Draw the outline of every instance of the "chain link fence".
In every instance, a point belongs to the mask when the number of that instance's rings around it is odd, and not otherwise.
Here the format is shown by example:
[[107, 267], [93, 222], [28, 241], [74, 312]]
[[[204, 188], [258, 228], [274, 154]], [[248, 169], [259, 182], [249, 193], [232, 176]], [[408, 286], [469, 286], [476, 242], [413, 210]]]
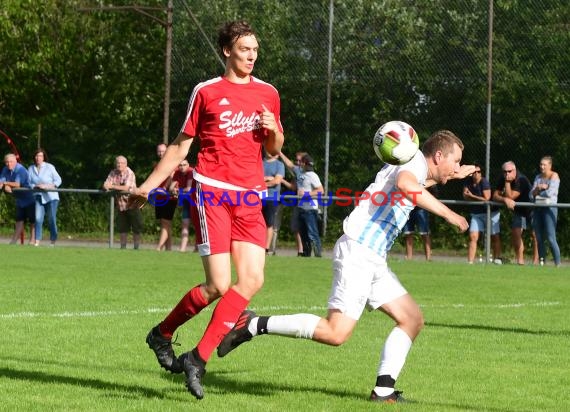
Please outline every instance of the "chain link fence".
[[[561, 175], [560, 202], [569, 202], [570, 176], [568, 172], [569, 158], [570, 57], [568, 53], [570, 12], [564, 0], [497, 1], [463, 0], [420, 2], [407, 0], [295, 1], [222, 1], [174, 0], [171, 109], [172, 129], [179, 127], [185, 116], [189, 96], [195, 84], [223, 73], [223, 64], [217, 51], [216, 40], [217, 28], [227, 20], [248, 19], [259, 34], [260, 51], [254, 75], [275, 85], [280, 90], [286, 141], [283, 152], [292, 158], [297, 150], [309, 152], [316, 159], [316, 169], [327, 189], [349, 188], [354, 191], [366, 187], [381, 166], [371, 149], [371, 138], [378, 127], [387, 120], [402, 119], [417, 128], [421, 141], [438, 129], [451, 129], [465, 142], [464, 162], [479, 162], [493, 186], [500, 175], [502, 163], [511, 159], [532, 182], [541, 156], [554, 156], [554, 167]], [[341, 228], [342, 219], [349, 213], [346, 206], [327, 208], [327, 237], [336, 238]], [[440, 190], [441, 199], [461, 199], [461, 182], [453, 182]], [[570, 240], [568, 209], [561, 209], [558, 226], [562, 239]], [[434, 244], [455, 247], [445, 231], [439, 235], [435, 223]], [[510, 213], [504, 213], [504, 232], [508, 238]], [[489, 48], [489, 32], [494, 38]], [[284, 225], [289, 214], [284, 211]]]

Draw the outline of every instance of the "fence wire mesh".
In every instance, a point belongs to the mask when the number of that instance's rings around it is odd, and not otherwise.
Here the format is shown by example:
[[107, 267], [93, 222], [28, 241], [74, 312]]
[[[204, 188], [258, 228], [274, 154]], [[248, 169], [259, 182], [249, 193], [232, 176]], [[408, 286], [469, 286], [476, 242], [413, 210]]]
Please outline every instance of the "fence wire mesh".
[[[359, 190], [367, 185], [381, 165], [371, 149], [371, 138], [380, 124], [393, 119], [405, 120], [417, 129], [422, 141], [437, 129], [451, 129], [465, 142], [464, 162], [480, 162], [493, 186], [499, 177], [502, 163], [511, 159], [532, 182], [542, 155], [554, 156], [554, 167], [561, 175], [560, 202], [569, 202], [570, 177], [567, 170], [569, 160], [570, 55], [566, 52], [570, 41], [570, 11], [565, 0], [491, 1], [463, 0], [420, 2], [408, 0], [295, 1], [263, 0], [226, 1], [174, 0], [174, 22], [171, 108], [173, 129], [182, 123], [191, 91], [197, 83], [223, 73], [223, 65], [216, 48], [216, 29], [227, 20], [246, 19], [252, 23], [259, 36], [260, 51], [254, 75], [275, 85], [280, 91], [286, 140], [283, 152], [292, 158], [296, 151], [307, 151], [315, 158], [317, 171], [330, 190], [343, 187]], [[329, 211], [328, 226], [333, 238], [337, 236], [347, 208], [333, 207]], [[441, 199], [461, 199], [461, 183], [457, 182], [440, 189]], [[490, 158], [486, 165], [487, 123], [490, 119]], [[492, 100], [488, 94], [489, 68], [492, 72]], [[561, 213], [559, 226], [568, 224], [567, 213]], [[492, 59], [488, 45], [490, 30], [493, 36]], [[326, 157], [326, 136], [330, 136], [330, 155]], [[332, 71], [328, 72], [329, 47], [332, 55]], [[327, 87], [330, 83], [331, 99], [327, 102]], [[325, 114], [330, 103], [330, 124]]]

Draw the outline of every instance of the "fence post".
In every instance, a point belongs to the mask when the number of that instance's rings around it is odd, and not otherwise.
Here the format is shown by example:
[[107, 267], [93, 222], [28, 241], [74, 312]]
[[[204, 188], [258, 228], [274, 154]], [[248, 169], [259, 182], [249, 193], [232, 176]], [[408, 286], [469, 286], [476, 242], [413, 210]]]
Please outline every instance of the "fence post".
[[110, 202], [110, 210], [109, 223], [110, 221], [109, 230], [109, 248], [113, 248], [114, 234], [114, 196], [109, 196]]

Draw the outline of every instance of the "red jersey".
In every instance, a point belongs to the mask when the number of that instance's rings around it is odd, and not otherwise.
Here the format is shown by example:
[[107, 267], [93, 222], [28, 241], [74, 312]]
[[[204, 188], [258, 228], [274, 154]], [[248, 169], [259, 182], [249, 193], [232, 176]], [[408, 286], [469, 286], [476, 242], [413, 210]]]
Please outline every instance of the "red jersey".
[[260, 191], [266, 188], [263, 172], [261, 147], [269, 132], [258, 125], [263, 103], [274, 115], [280, 132], [283, 131], [280, 119], [280, 100], [278, 92], [272, 85], [251, 76], [248, 84], [234, 84], [221, 76], [199, 84], [195, 87], [189, 102], [187, 117], [180, 131], [191, 137], [199, 137], [200, 145], [194, 177], [198, 181], [217, 187], [236, 190], [249, 189]]
[[177, 182], [178, 184], [178, 189], [183, 189], [185, 192], [189, 182], [191, 183], [193, 179], [193, 168], [188, 166], [188, 170], [186, 174], [182, 174], [179, 170], [175, 171], [173, 176], [172, 178], [173, 182]]

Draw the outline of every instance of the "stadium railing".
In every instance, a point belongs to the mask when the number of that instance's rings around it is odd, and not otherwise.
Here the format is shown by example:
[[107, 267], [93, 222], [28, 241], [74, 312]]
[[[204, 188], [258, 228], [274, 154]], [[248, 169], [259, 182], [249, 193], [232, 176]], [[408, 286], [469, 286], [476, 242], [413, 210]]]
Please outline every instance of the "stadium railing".
[[[47, 190], [24, 188], [15, 188], [14, 192], [22, 191], [45, 192], [72, 193], [98, 195], [109, 197], [109, 238], [108, 242], [109, 248], [113, 247], [114, 243], [115, 207], [114, 196], [118, 194], [129, 194], [128, 192], [110, 191], [99, 189], [60, 188]], [[487, 225], [485, 245], [487, 260], [489, 255], [490, 239], [490, 227], [491, 223], [490, 216], [490, 211], [492, 206], [506, 207], [503, 203], [493, 201], [479, 202], [461, 200], [437, 199], [446, 205], [469, 206], [478, 206], [485, 205], [487, 209]], [[331, 202], [340, 201], [347, 201], [349, 197], [354, 204], [358, 199], [354, 196], [342, 196], [344, 197], [323, 195], [310, 197], [318, 202], [323, 202], [322, 207], [330, 207]], [[546, 207], [555, 207], [561, 209], [570, 209], [570, 203], [543, 204], [539, 204], [531, 202], [516, 202], [515, 206], [535, 208]], [[279, 198], [292, 202], [296, 200], [307, 199], [307, 197], [302, 197], [294, 195], [284, 195]], [[276, 239], [272, 242], [274, 247]]]

